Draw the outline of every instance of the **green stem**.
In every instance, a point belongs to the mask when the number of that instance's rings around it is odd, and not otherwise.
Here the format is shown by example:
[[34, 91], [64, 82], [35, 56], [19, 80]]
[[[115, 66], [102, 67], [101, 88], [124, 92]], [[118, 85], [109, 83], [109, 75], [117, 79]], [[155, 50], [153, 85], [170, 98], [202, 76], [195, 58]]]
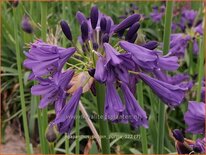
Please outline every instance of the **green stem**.
[[98, 113], [100, 118], [99, 121], [99, 127], [101, 139], [102, 153], [105, 154], [110, 154], [110, 150], [109, 133], [108, 122], [103, 118], [104, 116], [104, 102], [105, 94], [104, 96], [105, 92], [105, 86], [97, 82], [95, 83], [96, 85], [96, 93], [97, 99]]
[[69, 139], [67, 134], [65, 134], [65, 146], [66, 154], [69, 154]]
[[21, 55], [19, 46], [17, 30], [18, 30], [16, 26], [18, 25], [16, 21], [17, 17], [18, 14], [16, 9], [13, 9], [14, 21], [14, 35], [16, 36], [14, 36], [16, 43], [15, 48], [16, 52], [16, 56], [17, 64], [18, 74], [20, 89], [20, 95], [21, 105], [23, 121], [24, 135], [25, 135], [26, 145], [27, 154], [31, 154], [30, 144], [30, 140], [28, 127], [26, 111], [25, 97], [24, 92], [23, 77], [22, 72], [22, 68], [21, 64], [22, 64], [20, 55]]
[[[144, 127], [140, 127], [140, 133], [142, 146], [142, 150], [143, 154], [148, 154], [147, 143], [147, 133], [145, 128]], [[143, 88], [142, 81], [139, 81], [137, 85], [137, 94], [139, 103], [143, 109], [144, 106], [143, 93]]]
[[77, 109], [75, 123], [76, 127], [75, 125], [76, 135], [76, 143], [75, 154], [79, 154], [80, 150], [79, 149], [79, 134], [80, 136], [79, 131], [79, 106]]
[[172, 20], [173, 8], [173, 1], [167, 1], [166, 6], [166, 13], [165, 18], [164, 29], [163, 44], [163, 50], [164, 54], [167, 54], [169, 50], [170, 46], [169, 45], [170, 41], [171, 27]]
[[[41, 34], [42, 40], [46, 42], [47, 37], [46, 33], [47, 35], [47, 24], [46, 26], [47, 20], [47, 2], [42, 2], [41, 5]], [[41, 111], [42, 115], [42, 119], [41, 123], [42, 127], [42, 135], [45, 135], [45, 132], [48, 125], [48, 119], [47, 108], [46, 108]], [[45, 153], [49, 153], [49, 149], [48, 144], [46, 140], [45, 136], [42, 138], [45, 151]]]
[[201, 95], [202, 81], [204, 74], [204, 58], [205, 46], [202, 42], [202, 41], [201, 39], [199, 44], [200, 48], [198, 62], [198, 79], [197, 92], [196, 101], [199, 102], [201, 101]]
[[[164, 27], [163, 47], [163, 49], [164, 54], [167, 54], [169, 50], [170, 39], [171, 27], [172, 18], [173, 8], [173, 1], [167, 1], [166, 8], [165, 22]], [[158, 126], [158, 134], [157, 145], [158, 145], [157, 149], [157, 153], [159, 154], [163, 154], [164, 150], [164, 142], [165, 130], [164, 126], [165, 122], [165, 105], [163, 103], [159, 102], [159, 109]]]

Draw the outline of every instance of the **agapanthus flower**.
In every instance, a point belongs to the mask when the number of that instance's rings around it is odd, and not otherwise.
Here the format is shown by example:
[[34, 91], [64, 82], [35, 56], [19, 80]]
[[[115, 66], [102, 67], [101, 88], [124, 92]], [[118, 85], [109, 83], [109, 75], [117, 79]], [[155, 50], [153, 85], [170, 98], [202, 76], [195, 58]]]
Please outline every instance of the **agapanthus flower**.
[[75, 48], [64, 48], [53, 45], [47, 44], [40, 40], [39, 40], [32, 44], [30, 49], [29, 52], [25, 52], [25, 54], [27, 58], [24, 62], [24, 66], [27, 68], [32, 70], [35, 76], [42, 76], [47, 75], [52, 73], [53, 74], [57, 72], [61, 71], [62, 68], [67, 60], [74, 54], [75, 50]]
[[169, 55], [174, 55], [179, 57], [183, 57], [185, 54], [186, 49], [191, 38], [189, 35], [185, 35], [181, 33], [177, 33], [179, 34], [172, 34], [171, 37], [170, 46]]
[[116, 90], [113, 83], [111, 82], [107, 82], [106, 84], [106, 88], [105, 105], [104, 112], [105, 118], [109, 120], [114, 121], [118, 118], [121, 113], [122, 112], [124, 111], [124, 107], [122, 103], [121, 99]]
[[187, 131], [188, 132], [196, 134], [204, 134], [205, 132], [205, 103], [202, 102], [200, 103], [194, 101], [190, 101], [188, 107], [188, 111], [185, 113], [184, 118], [185, 122], [187, 125], [188, 126]]
[[139, 77], [154, 91], [157, 96], [159, 96], [162, 101], [166, 104], [171, 107], [179, 106], [182, 102], [184, 98], [184, 96], [186, 89], [184, 88], [182, 88], [176, 85], [172, 85], [162, 81], [152, 78], [147, 75], [143, 73], [139, 73]]
[[205, 144], [206, 146], [205, 138], [201, 139], [198, 139], [195, 141], [185, 138], [180, 130], [176, 129], [172, 131], [175, 142], [175, 146], [177, 150], [178, 154], [184, 154], [201, 153], [205, 153]]
[[119, 45], [126, 51], [130, 53], [131, 53], [132, 57], [132, 59], [135, 63], [137, 65], [142, 68], [147, 70], [151, 70], [155, 68], [156, 66], [156, 62], [158, 57], [157, 56], [155, 52], [153, 51], [138, 45], [134, 44], [124, 41], [120, 41]]
[[40, 100], [39, 106], [40, 108], [44, 108], [50, 103], [61, 101], [63, 99], [64, 99], [67, 88], [68, 90], [69, 83], [74, 74], [74, 71], [72, 70], [67, 70], [66, 72], [60, 73], [59, 72], [55, 74], [54, 74], [52, 78], [42, 79], [44, 78], [37, 78], [37, 79], [39, 82], [39, 84], [32, 87], [31, 89], [31, 93], [34, 95], [41, 95], [42, 97], [41, 102]]
[[143, 127], [148, 128], [148, 122], [147, 117], [145, 112], [141, 107], [128, 87], [125, 83], [122, 83], [121, 86], [123, 92], [125, 103], [125, 112], [123, 113], [127, 114], [128, 120], [134, 127], [145, 126]]
[[76, 111], [77, 111], [78, 104], [82, 93], [82, 87], [81, 87], [77, 89], [72, 96], [67, 104], [65, 104], [63, 108], [62, 108], [60, 112], [61, 114], [62, 115], [57, 115], [55, 119], [52, 123], [52, 125], [56, 124], [58, 128], [58, 131], [61, 133], [66, 133], [70, 134], [71, 131], [74, 123]]
[[165, 8], [165, 6], [161, 6], [159, 10], [159, 7], [157, 6], [153, 6], [153, 11], [154, 12], [150, 13], [150, 16], [153, 22], [159, 23], [161, 21], [164, 14]]

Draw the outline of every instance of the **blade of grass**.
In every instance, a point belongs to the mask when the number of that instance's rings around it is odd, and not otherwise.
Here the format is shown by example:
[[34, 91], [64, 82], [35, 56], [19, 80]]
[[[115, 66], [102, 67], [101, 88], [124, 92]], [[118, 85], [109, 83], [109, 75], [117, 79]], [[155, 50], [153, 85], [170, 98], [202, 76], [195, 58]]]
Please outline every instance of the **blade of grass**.
[[20, 54], [21, 56], [20, 49], [18, 39], [17, 25], [16, 20], [18, 15], [17, 11], [18, 11], [17, 9], [13, 9], [14, 21], [14, 37], [16, 42], [15, 46], [16, 54], [17, 66], [18, 70], [18, 74], [20, 89], [21, 106], [22, 110], [23, 123], [25, 139], [26, 141], [26, 146], [27, 154], [31, 154], [30, 145], [30, 141], [28, 125], [27, 121], [26, 108], [25, 102], [24, 89], [23, 81], [22, 68], [21, 63], [22, 65]]
[[[168, 53], [169, 49], [170, 42], [171, 24], [172, 20], [173, 6], [173, 1], [167, 1], [166, 6], [166, 10], [165, 21], [164, 28], [163, 45], [163, 53], [166, 54]], [[159, 107], [158, 128], [158, 134], [157, 145], [158, 145], [157, 149], [157, 153], [159, 154], [163, 154], [164, 152], [164, 145], [165, 127], [165, 105], [163, 103], [159, 102]]]

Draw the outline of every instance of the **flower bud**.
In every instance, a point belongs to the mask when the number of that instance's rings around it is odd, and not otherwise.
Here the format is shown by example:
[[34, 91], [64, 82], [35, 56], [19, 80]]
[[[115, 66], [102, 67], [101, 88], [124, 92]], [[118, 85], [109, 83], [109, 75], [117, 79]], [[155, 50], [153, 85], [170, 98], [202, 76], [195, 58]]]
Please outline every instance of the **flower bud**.
[[67, 38], [68, 40], [72, 41], [72, 36], [70, 28], [66, 21], [62, 20], [60, 23], [62, 30], [64, 34]]
[[182, 133], [179, 129], [176, 129], [172, 131], [174, 138], [180, 142], [182, 142], [183, 144], [184, 140], [184, 137]]
[[107, 21], [104, 16], [103, 18], [102, 16], [100, 23], [100, 27], [102, 32], [105, 32], [106, 31]]
[[105, 33], [109, 33], [108, 34], [110, 33], [111, 25], [112, 25], [111, 20], [107, 20], [106, 25], [106, 29]]
[[197, 153], [201, 153], [202, 151], [202, 149], [200, 145], [194, 144], [193, 149], [193, 151]]
[[94, 77], [95, 71], [95, 70], [96, 69], [92, 68], [88, 70], [89, 75], [92, 77]]
[[140, 26], [141, 25], [137, 22], [133, 24], [128, 31], [125, 37], [125, 40], [129, 40], [132, 39], [132, 38], [134, 35], [138, 30]]
[[21, 24], [22, 30], [26, 32], [31, 34], [32, 32], [33, 34], [33, 28], [30, 22], [30, 20], [28, 16], [26, 15], [25, 15], [22, 20]]
[[105, 42], [108, 43], [109, 41], [109, 35], [108, 34], [104, 34], [103, 39], [102, 37], [102, 42], [105, 43]]
[[140, 20], [141, 16], [138, 14], [134, 14], [130, 16], [125, 19], [119, 24], [115, 27], [114, 32], [116, 33], [122, 30], [124, 30], [131, 26], [132, 25]]
[[85, 21], [87, 21], [86, 17], [85, 16], [82, 12], [78, 11], [76, 14], [76, 17], [79, 23], [81, 24]]
[[57, 138], [58, 134], [58, 132], [55, 126], [51, 126], [49, 125], [46, 130], [46, 138], [49, 143], [50, 143], [54, 142]]
[[128, 41], [128, 42], [133, 43], [134, 43], [137, 37], [137, 33], [135, 33]]
[[84, 21], [81, 25], [81, 33], [83, 34], [81, 34], [83, 42], [85, 42], [88, 38], [88, 32], [89, 34], [88, 29], [88, 25], [86, 21]]
[[92, 7], [90, 14], [92, 28], [95, 29], [97, 25], [98, 19], [99, 14], [97, 6], [93, 6], [95, 7]]
[[148, 42], [142, 46], [148, 49], [153, 50], [156, 48], [157, 48], [158, 44], [158, 42], [154, 41], [150, 41]]
[[94, 42], [93, 45], [93, 49], [96, 50], [98, 49], [98, 44]]

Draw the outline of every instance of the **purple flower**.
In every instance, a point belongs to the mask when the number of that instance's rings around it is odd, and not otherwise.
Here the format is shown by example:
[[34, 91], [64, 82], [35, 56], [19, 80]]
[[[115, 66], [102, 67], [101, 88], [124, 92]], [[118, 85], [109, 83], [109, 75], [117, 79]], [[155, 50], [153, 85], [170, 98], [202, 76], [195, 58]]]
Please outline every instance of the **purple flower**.
[[96, 67], [94, 77], [97, 81], [102, 83], [106, 81], [107, 77], [107, 72], [105, 67], [106, 61], [102, 56], [99, 56], [97, 62], [96, 63]]
[[193, 42], [193, 54], [198, 55], [199, 51], [199, 48], [197, 40], [198, 39], [194, 39]]
[[192, 144], [194, 145], [192, 146], [194, 151], [198, 153], [206, 153], [205, 150], [206, 143], [205, 138], [201, 139], [197, 139], [195, 143], [196, 144]]
[[183, 143], [184, 141], [184, 137], [181, 131], [177, 129], [176, 129], [172, 131], [173, 135], [174, 136], [177, 141], [178, 139], [178, 141]]
[[76, 112], [81, 95], [83, 90], [81, 86], [80, 88], [77, 89], [72, 96], [67, 104], [66, 103], [60, 112], [60, 114], [56, 116], [56, 117], [52, 124], [57, 124], [59, 132], [62, 133], [66, 133], [70, 134], [71, 131], [74, 123], [75, 117]]
[[114, 28], [114, 32], [117, 33], [128, 28], [129, 27], [140, 20], [141, 16], [138, 14], [134, 14], [130, 16], [125, 19]]
[[53, 74], [57, 72], [61, 71], [62, 68], [67, 60], [74, 54], [75, 50], [75, 48], [64, 48], [53, 45], [47, 44], [39, 40], [31, 45], [31, 49], [26, 53], [25, 54], [27, 58], [24, 62], [24, 66], [27, 68], [32, 70], [35, 76], [39, 77], [40, 76], [47, 75], [51, 73]]
[[167, 83], [150, 77], [143, 73], [139, 73], [139, 77], [147, 84], [164, 103], [171, 107], [179, 106], [181, 103], [183, 101], [186, 89], [184, 88], [182, 88], [176, 85], [172, 85]]
[[188, 45], [189, 41], [192, 38], [188, 35], [186, 35], [179, 33], [177, 34], [172, 34], [171, 36], [169, 55], [175, 55], [173, 56], [183, 57], [185, 53], [185, 51]]
[[82, 12], [78, 11], [76, 14], [76, 17], [80, 25], [85, 21], [87, 21], [86, 17], [85, 16]]
[[188, 125], [187, 132], [190, 132], [196, 134], [204, 134], [205, 132], [205, 104], [203, 102], [199, 103], [194, 101], [190, 101], [188, 106], [188, 110], [186, 113], [185, 112], [184, 119], [187, 125]]
[[182, 13], [182, 18], [185, 18], [187, 22], [188, 25], [191, 26], [192, 26], [197, 15], [197, 12], [193, 10], [184, 10]]
[[153, 22], [159, 23], [161, 21], [164, 14], [164, 11], [159, 12], [158, 7], [156, 6], [153, 7], [153, 11], [154, 12], [150, 13], [150, 16]]
[[39, 82], [39, 84], [32, 87], [31, 89], [31, 93], [34, 95], [41, 95], [42, 97], [41, 102], [40, 100], [39, 106], [40, 108], [44, 108], [50, 103], [52, 103], [63, 98], [64, 98], [65, 91], [67, 90], [68, 86], [69, 83], [74, 74], [74, 72], [73, 70], [69, 70], [63, 73], [58, 73], [54, 74], [53, 78], [44, 79], [40, 78], [37, 78], [37, 79]]
[[117, 120], [120, 114], [124, 111], [124, 107], [122, 103], [121, 99], [118, 94], [115, 88], [113, 83], [109, 82], [107, 82], [106, 85], [106, 89], [105, 104], [104, 111], [105, 119], [107, 119], [113, 121]]
[[23, 30], [24, 31], [28, 33], [33, 33], [33, 28], [30, 21], [29, 17], [26, 15], [25, 15], [22, 20], [21, 25], [21, 26]]
[[128, 118], [129, 121], [134, 127], [145, 126], [143, 127], [148, 128], [148, 124], [147, 117], [145, 112], [141, 107], [129, 89], [125, 83], [122, 83], [121, 85], [125, 101], [125, 107], [126, 107], [125, 111], [126, 111], [125, 113]]
[[109, 63], [114, 66], [120, 65], [122, 62], [122, 60], [118, 57], [119, 53], [109, 44], [108, 43], [104, 43], [104, 49], [106, 50], [104, 50], [106, 54], [106, 65]]
[[135, 62], [135, 64], [142, 68], [147, 70], [151, 70], [155, 68], [156, 68], [157, 55], [156, 54], [154, 51], [148, 49], [141, 46], [139, 46], [135, 44], [124, 41], [120, 41], [119, 45], [125, 50], [130, 53], [131, 53], [133, 61]]
[[198, 34], [203, 35], [203, 26], [201, 22], [200, 24], [199, 24], [194, 28], [196, 33], [200, 33]]
[[170, 71], [177, 70], [179, 67], [178, 61], [178, 57], [174, 56], [159, 56], [157, 62], [157, 66], [163, 70]]

